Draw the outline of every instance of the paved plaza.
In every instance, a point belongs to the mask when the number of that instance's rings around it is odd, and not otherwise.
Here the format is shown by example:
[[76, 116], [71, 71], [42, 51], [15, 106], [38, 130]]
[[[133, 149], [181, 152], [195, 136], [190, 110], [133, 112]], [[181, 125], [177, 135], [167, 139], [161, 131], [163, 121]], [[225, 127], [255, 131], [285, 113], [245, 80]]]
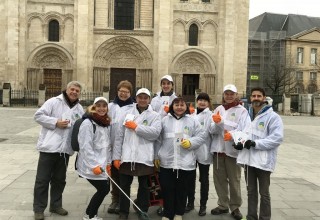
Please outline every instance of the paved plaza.
[[[278, 160], [275, 172], [271, 177], [272, 220], [320, 220], [320, 118], [304, 116], [282, 116], [285, 127], [285, 139], [278, 152]], [[16, 108], [0, 107], [0, 220], [29, 220], [33, 219], [32, 205], [33, 201], [33, 192], [38, 156], [35, 146], [39, 132], [40, 126], [34, 122], [33, 115], [37, 109], [33, 108]], [[67, 176], [67, 185], [64, 192], [63, 203], [69, 214], [66, 218], [45, 211], [46, 220], [61, 219], [80, 220], [89, 201], [94, 192], [94, 188], [85, 180], [77, 176], [74, 170], [74, 163], [75, 155], [70, 160]], [[228, 214], [217, 216], [210, 215], [210, 210], [217, 206], [217, 196], [214, 189], [211, 169], [210, 195], [207, 207], [207, 215], [201, 218], [197, 214], [199, 207], [199, 188], [197, 188], [196, 201], [196, 209], [184, 215], [183, 220], [199, 219], [208, 220], [230, 220], [234, 219]], [[116, 215], [107, 214], [107, 209], [111, 201], [109, 193], [99, 210], [99, 216], [105, 219], [117, 219]], [[242, 186], [243, 204], [241, 208], [241, 213], [246, 214], [247, 202], [245, 183], [242, 175]], [[157, 207], [150, 207], [149, 212], [150, 219], [160, 219], [156, 213]], [[136, 198], [137, 182], [135, 181], [131, 190], [132, 198]], [[132, 208], [128, 219], [138, 219]]]

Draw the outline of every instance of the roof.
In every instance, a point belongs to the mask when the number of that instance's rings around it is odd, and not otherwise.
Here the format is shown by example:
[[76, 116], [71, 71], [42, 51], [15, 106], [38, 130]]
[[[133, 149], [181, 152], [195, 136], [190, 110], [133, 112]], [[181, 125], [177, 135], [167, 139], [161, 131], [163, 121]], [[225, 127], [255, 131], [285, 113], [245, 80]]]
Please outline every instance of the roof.
[[[304, 31], [315, 28], [320, 28], [320, 17], [310, 17], [305, 15], [289, 14], [288, 15], [271, 13], [266, 12], [262, 14], [249, 20], [249, 31], [254, 33], [259, 32], [266, 32], [268, 33], [276, 31], [280, 31], [286, 34], [284, 37], [289, 37], [297, 34]], [[250, 36], [254, 36], [251, 33]]]

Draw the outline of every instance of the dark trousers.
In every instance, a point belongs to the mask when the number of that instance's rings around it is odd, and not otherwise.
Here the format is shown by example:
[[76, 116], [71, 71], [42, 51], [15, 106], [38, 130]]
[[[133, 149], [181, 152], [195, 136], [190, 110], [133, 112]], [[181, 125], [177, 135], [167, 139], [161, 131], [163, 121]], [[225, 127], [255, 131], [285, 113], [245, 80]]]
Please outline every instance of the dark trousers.
[[96, 214], [97, 215], [98, 210], [103, 201], [105, 197], [109, 192], [110, 191], [110, 187], [109, 180], [95, 180], [87, 179], [90, 183], [92, 185], [96, 188], [97, 191], [96, 192], [91, 199], [89, 204], [86, 210], [86, 214], [89, 215], [89, 218], [93, 218]]
[[[206, 165], [199, 163], [197, 163], [199, 170], [200, 193], [200, 206], [206, 206], [208, 198], [209, 188], [209, 171], [210, 165]], [[188, 184], [188, 188], [187, 199], [188, 203], [193, 204], [195, 199], [196, 179], [196, 170], [195, 170], [193, 171], [192, 172], [192, 181]]]
[[163, 217], [170, 218], [168, 219], [173, 219], [175, 215], [182, 215], [184, 214], [187, 198], [187, 194], [188, 186], [194, 177], [193, 174], [194, 170], [190, 171], [182, 170], [177, 170], [162, 168], [161, 166], [159, 175], [160, 177], [160, 182], [164, 204], [163, 205], [164, 209], [163, 213]]
[[55, 153], [48, 153], [40, 152], [39, 157], [36, 177], [34, 189], [34, 197], [33, 208], [34, 212], [44, 212], [47, 206], [48, 198], [49, 182], [51, 186], [50, 189], [50, 208], [54, 209], [62, 207], [62, 194], [64, 190], [66, 183], [66, 172], [69, 160], [69, 155], [65, 154]]
[[[119, 202], [119, 195], [120, 197], [119, 193], [120, 191], [116, 185], [112, 182], [111, 181], [112, 188], [111, 192], [112, 198], [112, 202]], [[119, 170], [112, 165], [111, 168], [111, 176], [114, 181], [120, 186], [119, 175]]]
[[[148, 175], [144, 175], [146, 176], [138, 176], [138, 181], [139, 185], [138, 186], [138, 190], [136, 204], [143, 212], [148, 212], [149, 204], [149, 198], [148, 179]], [[123, 191], [130, 197], [131, 186], [133, 179], [134, 176], [123, 174], [120, 173], [120, 186]], [[128, 215], [129, 214], [130, 202], [128, 198], [121, 192], [120, 193], [120, 214]]]
[[[247, 166], [245, 169], [245, 178], [247, 183], [248, 203], [248, 209], [247, 220], [271, 220], [271, 201], [269, 189], [270, 183], [270, 178], [271, 172], [262, 170], [254, 167]], [[260, 208], [259, 219], [258, 217], [258, 189], [260, 196]]]

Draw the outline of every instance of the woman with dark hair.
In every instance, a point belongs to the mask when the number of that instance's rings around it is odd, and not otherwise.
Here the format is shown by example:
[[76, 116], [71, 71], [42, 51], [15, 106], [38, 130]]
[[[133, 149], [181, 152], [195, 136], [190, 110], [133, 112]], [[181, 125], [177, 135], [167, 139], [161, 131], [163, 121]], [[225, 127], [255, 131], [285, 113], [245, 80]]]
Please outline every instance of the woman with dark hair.
[[160, 185], [161, 185], [164, 207], [163, 216], [163, 220], [181, 219], [185, 211], [185, 207], [187, 198], [187, 185], [192, 179], [192, 173], [196, 167], [196, 160], [194, 150], [201, 146], [205, 140], [204, 130], [201, 128], [200, 123], [187, 113], [187, 106], [185, 101], [180, 97], [174, 99], [169, 107], [169, 114], [162, 119], [162, 130], [159, 140], [156, 145], [155, 164], [156, 166], [160, 167]]
[[[209, 132], [209, 128], [212, 122], [212, 112], [210, 109], [210, 96], [206, 93], [201, 93], [196, 97], [197, 103], [197, 107], [195, 113], [191, 115], [198, 121], [205, 132], [205, 143], [201, 145], [198, 149], [195, 150], [197, 165], [199, 169], [200, 193], [200, 209], [198, 213], [199, 216], [203, 216], [206, 215], [206, 206], [208, 198], [209, 188], [209, 172], [210, 164], [212, 164], [212, 155], [210, 152], [211, 136]], [[186, 213], [194, 209], [194, 205], [196, 184], [196, 170], [194, 170], [193, 175], [193, 181], [189, 183], [188, 198], [188, 202], [185, 211]]]
[[103, 97], [97, 97], [94, 101], [93, 105], [88, 107], [87, 113], [82, 117], [85, 119], [80, 126], [78, 135], [79, 149], [78, 157], [76, 166], [78, 174], [89, 181], [89, 183], [95, 187], [97, 191], [92, 197], [84, 215], [83, 220], [103, 220], [97, 214], [98, 210], [106, 195], [109, 193], [110, 187], [107, 175], [103, 172], [104, 170], [110, 174], [111, 168], [111, 162], [112, 158], [110, 146], [110, 119], [108, 116], [108, 106], [107, 99]]

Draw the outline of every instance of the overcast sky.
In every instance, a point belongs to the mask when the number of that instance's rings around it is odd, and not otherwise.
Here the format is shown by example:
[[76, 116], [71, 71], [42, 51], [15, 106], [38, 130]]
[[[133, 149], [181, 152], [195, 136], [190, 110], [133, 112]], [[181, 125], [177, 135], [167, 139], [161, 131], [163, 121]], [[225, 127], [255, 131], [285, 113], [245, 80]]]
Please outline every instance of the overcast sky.
[[259, 15], [265, 12], [275, 13], [282, 14], [296, 14], [305, 15], [313, 17], [320, 17], [320, 0], [302, 0], [304, 1], [296, 0], [250, 0], [250, 4], [249, 19], [250, 19]]

